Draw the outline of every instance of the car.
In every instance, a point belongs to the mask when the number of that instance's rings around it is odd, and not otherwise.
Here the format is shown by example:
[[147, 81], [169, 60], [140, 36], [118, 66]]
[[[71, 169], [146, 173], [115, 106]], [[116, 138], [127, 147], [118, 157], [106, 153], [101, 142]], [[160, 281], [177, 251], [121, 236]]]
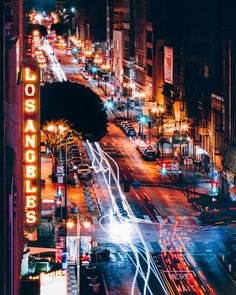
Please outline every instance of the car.
[[147, 149], [149, 150], [145, 150], [145, 151], [142, 155], [143, 159], [147, 161], [156, 161], [156, 152], [153, 150]]
[[143, 155], [147, 150], [151, 150], [152, 148], [151, 147], [147, 145], [144, 145], [140, 147], [139, 150], [140, 154]]
[[130, 124], [126, 124], [128, 125], [125, 125], [124, 130], [123, 128], [124, 132], [126, 132], [127, 129], [132, 128], [134, 127]]
[[151, 147], [146, 144], [140, 144], [142, 145], [137, 145], [137, 147], [136, 147], [138, 151], [141, 155], [145, 152], [145, 150], [151, 149]]
[[126, 130], [126, 136], [136, 136], [136, 133], [133, 127], [132, 127]]
[[73, 170], [77, 170], [79, 165], [80, 165], [82, 160], [81, 159], [80, 157], [76, 157], [76, 158], [71, 159], [71, 164], [73, 168]]
[[128, 121], [124, 121], [120, 123], [120, 128], [124, 130], [125, 126], [129, 125], [130, 123]]
[[73, 144], [71, 145], [70, 146], [70, 150], [74, 149], [78, 149], [79, 148], [77, 144]]
[[71, 146], [70, 147], [70, 153], [77, 152], [79, 152], [79, 148], [78, 145], [73, 145]]
[[70, 149], [70, 154], [75, 153], [80, 153], [80, 151], [79, 147], [75, 147]]
[[79, 151], [77, 152], [75, 152], [71, 153], [71, 159], [77, 158], [81, 158], [81, 155]]
[[89, 78], [88, 73], [87, 75], [86, 71], [82, 71], [81, 73], [82, 77], [86, 80], [90, 79]]
[[88, 164], [86, 163], [82, 163], [78, 165], [77, 170], [78, 178], [81, 179], [86, 179], [91, 178], [92, 174], [91, 175], [91, 171]]

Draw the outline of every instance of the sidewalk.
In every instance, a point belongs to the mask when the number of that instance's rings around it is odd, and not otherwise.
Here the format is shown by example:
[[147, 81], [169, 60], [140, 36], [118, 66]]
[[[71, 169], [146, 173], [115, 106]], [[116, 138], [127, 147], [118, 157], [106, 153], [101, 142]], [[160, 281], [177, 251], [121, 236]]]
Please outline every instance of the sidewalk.
[[[84, 243], [89, 236], [91, 237], [91, 249], [93, 246], [93, 241], [96, 241], [96, 232], [95, 228], [98, 224], [98, 220], [101, 213], [101, 207], [97, 199], [98, 195], [101, 193], [98, 186], [94, 181], [94, 179], [84, 182], [80, 182], [75, 174], [74, 176], [76, 180], [76, 185], [67, 184], [67, 193], [68, 219], [75, 220], [77, 214], [71, 214], [71, 204], [75, 204], [79, 209], [79, 219], [80, 229], [78, 234], [78, 228], [67, 229], [67, 237], [71, 237], [70, 243], [67, 239], [67, 247], [68, 247], [75, 251], [77, 247], [74, 247], [73, 240], [80, 235], [80, 243]], [[42, 157], [41, 165], [41, 178], [45, 180], [45, 181], [42, 187], [42, 206], [48, 209], [43, 211], [51, 212], [54, 216], [54, 203], [56, 192], [56, 184], [52, 182], [50, 175], [52, 172], [52, 165], [51, 156], [45, 154], [40, 156]], [[72, 256], [72, 261], [68, 260], [68, 279], [67, 284], [68, 295], [73, 295], [78, 294], [77, 277], [75, 260]], [[53, 218], [55, 221], [55, 231], [54, 229], [55, 238], [54, 243], [56, 243], [57, 257], [61, 255], [65, 245], [63, 230], [58, 228], [64, 224], [64, 222]], [[81, 269], [81, 273], [86, 274], [86, 284], [82, 286], [81, 294], [91, 294], [86, 291], [91, 289], [88, 284], [87, 276], [89, 276], [89, 271], [82, 267]], [[99, 269], [98, 269], [96, 273], [99, 278], [100, 290], [99, 294], [105, 294], [104, 287], [104, 281]], [[80, 148], [83, 149], [83, 161], [89, 163], [89, 160], [84, 150], [84, 146]], [[91, 223], [89, 229], [87, 229], [83, 226], [88, 217]], [[80, 244], [80, 254], [84, 245]], [[83, 274], [80, 280], [80, 284], [84, 278]], [[82, 240], [84, 236], [85, 240]], [[91, 211], [91, 206], [93, 207]]]

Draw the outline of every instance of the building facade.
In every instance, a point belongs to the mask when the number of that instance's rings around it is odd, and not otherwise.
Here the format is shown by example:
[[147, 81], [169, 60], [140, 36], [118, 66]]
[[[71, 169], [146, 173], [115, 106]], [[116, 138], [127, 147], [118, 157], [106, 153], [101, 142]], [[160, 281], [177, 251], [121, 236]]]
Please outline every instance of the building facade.
[[[124, 24], [123, 35], [124, 40], [123, 59], [123, 83], [135, 82], [135, 94], [144, 90], [146, 103], [142, 105], [143, 113], [147, 114], [146, 109], [152, 107], [151, 101], [157, 106], [164, 108], [163, 118], [165, 119], [165, 138], [173, 147], [173, 136], [178, 134], [177, 146], [180, 154], [184, 149], [184, 154], [190, 156], [203, 163], [203, 168], [206, 173], [211, 172], [217, 169], [220, 183], [226, 187], [225, 192], [229, 191], [235, 183], [236, 166], [235, 161], [236, 156], [235, 141], [236, 133], [234, 76], [235, 68], [235, 39], [234, 35], [235, 25], [233, 16], [235, 11], [230, 4], [210, 0], [206, 1], [202, 0], [190, 4], [186, 1], [162, 0], [158, 1], [152, 0], [141, 1], [137, 0], [125, 0], [123, 19]], [[184, 124], [187, 128], [182, 137]]]
[[3, 181], [0, 194], [1, 196], [0, 214], [3, 219], [1, 222], [1, 239], [2, 259], [0, 277], [1, 275], [1, 294], [20, 294], [21, 264], [25, 245], [23, 229], [24, 223], [24, 201], [22, 196], [23, 188], [23, 171], [22, 167], [23, 159], [23, 154], [22, 149], [23, 145], [22, 130], [23, 109], [21, 89], [19, 78], [20, 67], [23, 57], [23, 41], [24, 37], [23, 26], [23, 1], [1, 1], [1, 45], [1, 108], [1, 124], [1, 174], [1, 181]]

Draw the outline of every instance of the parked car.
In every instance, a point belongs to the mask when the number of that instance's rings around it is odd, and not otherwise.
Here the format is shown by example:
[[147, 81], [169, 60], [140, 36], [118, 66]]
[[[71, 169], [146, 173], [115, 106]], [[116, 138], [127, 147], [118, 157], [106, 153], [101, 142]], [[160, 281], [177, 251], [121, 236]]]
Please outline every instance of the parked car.
[[126, 124], [128, 125], [125, 125], [124, 130], [125, 133], [129, 128], [133, 128], [134, 127], [130, 124]]
[[136, 133], [133, 127], [129, 128], [126, 130], [126, 136], [136, 136]]
[[79, 180], [80, 179], [86, 179], [91, 178], [92, 174], [91, 175], [91, 171], [88, 164], [86, 163], [81, 163], [80, 165], [79, 163], [77, 170]]
[[154, 150], [148, 149], [144, 151], [142, 155], [143, 159], [147, 161], [155, 161], [156, 159], [156, 152]]
[[79, 150], [78, 151], [72, 152], [71, 155], [71, 159], [79, 157], [81, 158], [81, 154]]
[[127, 125], [131, 125], [130, 124], [128, 121], [124, 121], [120, 123], [120, 126], [123, 131]]
[[81, 162], [82, 161], [80, 157], [76, 157], [72, 159], [71, 160], [71, 164], [73, 168], [73, 170], [77, 170], [78, 167]]
[[70, 147], [70, 154], [75, 153], [80, 153], [79, 147], [76, 145], [74, 145]]
[[145, 144], [146, 145], [137, 145], [137, 148], [138, 152], [142, 155], [143, 154], [145, 150], [150, 149], [152, 148], [150, 147], [149, 146]]

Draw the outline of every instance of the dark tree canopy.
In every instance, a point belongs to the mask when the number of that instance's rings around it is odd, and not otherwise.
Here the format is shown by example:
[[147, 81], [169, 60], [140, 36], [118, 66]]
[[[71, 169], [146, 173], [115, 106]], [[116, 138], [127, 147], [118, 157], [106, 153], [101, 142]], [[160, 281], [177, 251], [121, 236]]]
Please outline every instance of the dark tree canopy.
[[53, 24], [51, 26], [51, 31], [55, 30], [56, 35], [63, 35], [67, 32], [67, 28], [68, 28], [67, 24], [64, 24], [60, 22], [59, 23]]
[[37, 30], [39, 30], [41, 34], [41, 36], [45, 37], [46, 35], [47, 37], [47, 29], [44, 25], [34, 24], [29, 24], [28, 27], [28, 33], [29, 35], [32, 31]]
[[91, 89], [82, 85], [69, 82], [58, 83], [47, 84], [41, 87], [41, 122], [42, 124], [47, 120], [61, 119], [62, 118], [69, 121], [73, 124], [73, 128], [82, 132], [84, 139], [88, 138], [92, 140], [99, 141], [107, 132], [107, 115], [101, 100]]

